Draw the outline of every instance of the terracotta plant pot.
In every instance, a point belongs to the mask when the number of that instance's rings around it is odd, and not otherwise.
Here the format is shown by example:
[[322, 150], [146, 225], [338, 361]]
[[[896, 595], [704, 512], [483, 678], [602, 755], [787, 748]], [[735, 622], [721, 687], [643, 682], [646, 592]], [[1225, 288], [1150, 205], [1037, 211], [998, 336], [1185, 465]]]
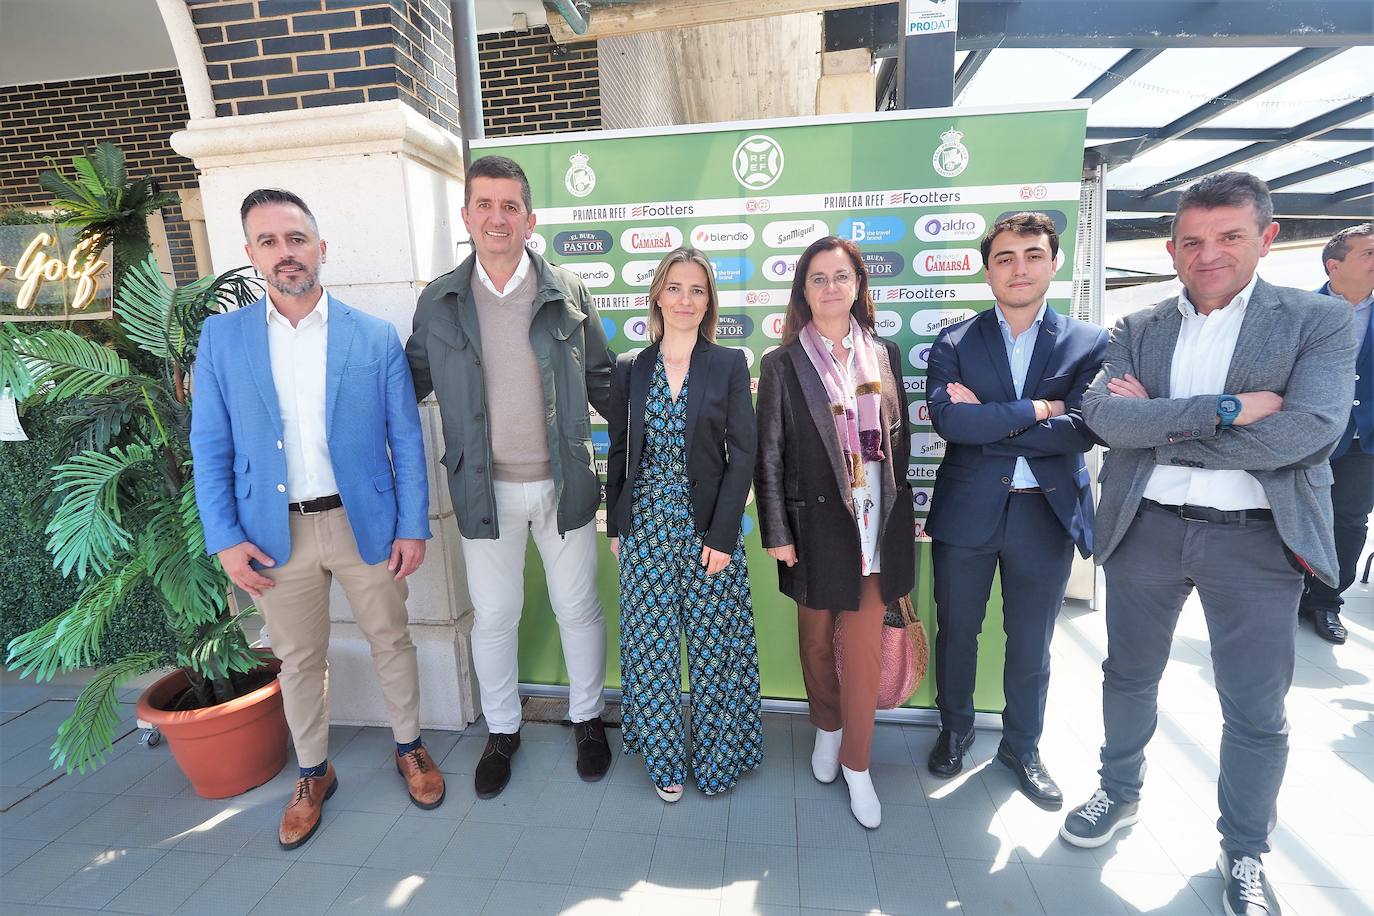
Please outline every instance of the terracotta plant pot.
[[[162, 709], [191, 684], [184, 668], [162, 677], [144, 691], [136, 706], [137, 719], [158, 728], [166, 740], [172, 753], [197, 794], [207, 798], [224, 798], [240, 794], [272, 779], [287, 762], [289, 736], [278, 679], [246, 694], [216, 706], [186, 711], [169, 711]], [[269, 657], [269, 666], [274, 673], [280, 669], [280, 661]]]

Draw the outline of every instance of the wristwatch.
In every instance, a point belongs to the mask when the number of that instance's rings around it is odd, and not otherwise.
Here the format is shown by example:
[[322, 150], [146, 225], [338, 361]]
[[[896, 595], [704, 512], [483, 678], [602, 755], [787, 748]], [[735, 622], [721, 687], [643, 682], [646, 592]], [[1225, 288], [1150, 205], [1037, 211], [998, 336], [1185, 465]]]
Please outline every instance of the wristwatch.
[[1216, 410], [1219, 417], [1221, 428], [1230, 428], [1242, 411], [1242, 405], [1238, 397], [1228, 394], [1218, 395]]

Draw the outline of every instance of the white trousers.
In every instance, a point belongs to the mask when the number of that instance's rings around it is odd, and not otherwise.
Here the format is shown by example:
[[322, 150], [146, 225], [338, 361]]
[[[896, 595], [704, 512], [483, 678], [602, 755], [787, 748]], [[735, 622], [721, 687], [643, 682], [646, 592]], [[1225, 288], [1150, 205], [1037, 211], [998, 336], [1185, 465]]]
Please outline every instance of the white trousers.
[[499, 539], [461, 539], [470, 596], [474, 604], [473, 659], [489, 733], [511, 734], [519, 730], [522, 720], [518, 686], [518, 630], [524, 601], [524, 568], [529, 536], [533, 537], [544, 565], [551, 605], [558, 624], [569, 681], [569, 716], [576, 723], [599, 717], [604, 707], [606, 639], [604, 616], [597, 590], [596, 521], [560, 536], [557, 529], [555, 490], [553, 480], [526, 483], [494, 481]]

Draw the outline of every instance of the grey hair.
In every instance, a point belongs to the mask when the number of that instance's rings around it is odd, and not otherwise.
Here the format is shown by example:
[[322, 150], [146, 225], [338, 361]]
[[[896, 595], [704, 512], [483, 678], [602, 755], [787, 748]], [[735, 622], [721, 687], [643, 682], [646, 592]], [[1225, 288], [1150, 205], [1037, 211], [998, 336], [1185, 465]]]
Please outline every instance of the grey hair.
[[1374, 223], [1364, 223], [1348, 227], [1336, 233], [1325, 245], [1322, 252], [1322, 264], [1328, 275], [1330, 272], [1326, 262], [1333, 260], [1343, 261], [1349, 252], [1352, 239], [1360, 237], [1374, 237]]
[[[1273, 222], [1273, 205], [1268, 186], [1263, 180], [1252, 174], [1238, 171], [1226, 171], [1207, 176], [1196, 182], [1183, 191], [1179, 198], [1174, 219], [1175, 225], [1179, 214], [1188, 209], [1213, 209], [1221, 207], [1240, 207], [1250, 205], [1255, 209], [1259, 228], [1261, 232]], [[1176, 233], [1171, 225], [1171, 236], [1176, 238]]]

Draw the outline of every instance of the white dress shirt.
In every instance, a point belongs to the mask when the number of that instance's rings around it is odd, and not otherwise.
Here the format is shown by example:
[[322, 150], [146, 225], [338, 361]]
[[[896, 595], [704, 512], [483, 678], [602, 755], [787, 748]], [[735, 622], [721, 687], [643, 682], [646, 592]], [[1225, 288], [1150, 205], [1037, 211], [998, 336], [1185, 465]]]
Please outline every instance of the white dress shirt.
[[[850, 496], [858, 526], [861, 549], [861, 575], [865, 576], [880, 572], [880, 556], [878, 535], [881, 527], [881, 476], [883, 469], [883, 461], [864, 461], [866, 485], [851, 488]], [[832, 342], [822, 335], [822, 339], [827, 341], [827, 351], [845, 376], [844, 391], [847, 398], [847, 407], [857, 419], [858, 408], [854, 377], [855, 359], [853, 338], [851, 334], [845, 336], [841, 342], [847, 353], [847, 359], [842, 363], [834, 356]]]
[[269, 289], [266, 309], [271, 369], [283, 427], [283, 439], [276, 444], [284, 449], [287, 468], [286, 492], [289, 502], [298, 502], [338, 493], [326, 436], [325, 414], [328, 295], [323, 289], [316, 307], [294, 327], [276, 308]]
[[474, 269], [479, 281], [491, 292], [499, 298], [503, 298], [520, 286], [521, 282], [528, 272], [532, 263], [528, 250], [522, 248], [521, 258], [515, 271], [503, 290], [498, 290], [490, 276], [481, 263], [480, 257], [475, 259]]
[[[1178, 306], [1183, 318], [1171, 365], [1170, 396], [1176, 398], [1226, 394], [1225, 382], [1249, 301], [1258, 279], [1257, 274], [1229, 304], [1206, 315], [1199, 314], [1183, 289], [1178, 296]], [[1262, 486], [1250, 473], [1240, 470], [1214, 470], [1156, 465], [1143, 493], [1144, 498], [1166, 505], [1197, 505], [1228, 511], [1270, 507]], [[1227, 435], [1227, 430], [1219, 430], [1218, 435]]]

